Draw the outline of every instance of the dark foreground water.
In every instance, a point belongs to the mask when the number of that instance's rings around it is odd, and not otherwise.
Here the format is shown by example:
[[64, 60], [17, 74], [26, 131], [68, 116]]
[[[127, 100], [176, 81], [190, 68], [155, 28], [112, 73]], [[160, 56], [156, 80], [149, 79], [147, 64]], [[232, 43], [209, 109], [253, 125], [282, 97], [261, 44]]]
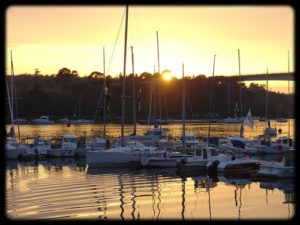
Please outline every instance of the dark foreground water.
[[7, 163], [6, 176], [6, 214], [8, 218], [15, 220], [57, 219], [61, 220], [78, 219], [107, 220], [141, 220], [172, 219], [176, 220], [189, 219], [230, 219], [234, 220], [245, 219], [274, 219], [287, 220], [293, 217], [295, 210], [295, 197], [294, 180], [264, 181], [254, 181], [246, 174], [239, 176], [219, 176], [212, 178], [203, 173], [185, 174], [178, 174], [172, 169], [111, 168], [90, 168], [86, 166], [84, 159], [51, 159], [51, 160], [24, 162], [11, 161]]

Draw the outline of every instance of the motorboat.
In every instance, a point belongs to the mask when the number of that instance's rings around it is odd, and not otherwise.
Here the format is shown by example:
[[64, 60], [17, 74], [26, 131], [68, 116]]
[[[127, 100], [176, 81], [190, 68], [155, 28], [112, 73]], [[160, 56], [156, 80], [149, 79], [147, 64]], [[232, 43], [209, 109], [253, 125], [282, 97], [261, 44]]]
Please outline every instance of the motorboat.
[[37, 119], [33, 119], [32, 122], [34, 124], [51, 124], [55, 123], [51, 120], [49, 120], [49, 116], [44, 116], [46, 115], [42, 116], [41, 117]]
[[258, 177], [261, 178], [273, 178], [280, 179], [289, 178], [293, 178], [295, 175], [295, 166], [291, 164], [291, 162], [284, 157], [281, 162], [266, 162], [262, 163], [260, 169], [257, 174]]
[[75, 155], [75, 151], [77, 147], [77, 136], [71, 134], [67, 134], [62, 137], [54, 138], [50, 139], [50, 145], [48, 149], [47, 148], [47, 153], [49, 157], [74, 157]]
[[217, 172], [226, 173], [248, 172], [255, 172], [259, 170], [260, 166], [260, 162], [257, 160], [252, 159], [244, 157], [245, 158], [238, 158], [232, 155], [230, 160], [227, 160], [229, 159], [224, 157], [219, 160], [218, 159], [212, 160], [207, 164], [207, 168], [210, 170], [216, 170]]
[[177, 165], [177, 169], [179, 172], [190, 171], [190, 170], [205, 171], [207, 167], [207, 163], [212, 160], [220, 157], [215, 148], [207, 145], [204, 145], [200, 146], [196, 149], [194, 149], [194, 156], [192, 157], [183, 157], [178, 161]]
[[49, 147], [49, 142], [39, 136], [35, 137], [24, 137], [19, 145], [19, 157], [27, 159], [34, 158], [43, 158], [47, 157], [47, 150]]

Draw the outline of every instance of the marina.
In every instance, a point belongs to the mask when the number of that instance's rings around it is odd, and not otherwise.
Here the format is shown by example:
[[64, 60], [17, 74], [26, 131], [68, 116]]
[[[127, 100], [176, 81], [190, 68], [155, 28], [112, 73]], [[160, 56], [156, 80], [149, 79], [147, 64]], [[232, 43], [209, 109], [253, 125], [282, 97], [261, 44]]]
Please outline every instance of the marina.
[[[296, 176], [296, 141], [294, 91], [290, 86], [290, 80], [294, 86], [294, 71], [290, 69], [290, 50], [292, 55], [294, 50], [292, 33], [293, 13], [289, 7], [189, 7], [157, 6], [149, 7], [128, 5], [122, 6], [68, 7], [31, 7], [13, 6], [7, 11], [8, 31], [6, 56], [10, 56], [6, 63], [6, 102], [4, 159], [5, 163], [5, 218], [12, 221], [85, 220], [182, 220], [281, 220], [290, 221], [296, 218], [295, 180]], [[16, 48], [17, 64], [14, 68], [12, 48]], [[125, 42], [117, 44], [121, 32]], [[283, 49], [287, 49], [287, 64], [284, 59]], [[269, 84], [269, 80], [277, 82], [278, 86]], [[239, 36], [231, 38], [238, 29]], [[129, 61], [127, 50], [132, 50]], [[103, 45], [100, 52], [99, 40]], [[26, 26], [26, 33], [20, 28]], [[34, 74], [27, 72], [34, 68]], [[44, 35], [34, 35], [36, 31]], [[42, 73], [36, 66], [43, 68]], [[41, 49], [44, 54], [37, 54]], [[35, 21], [41, 21], [41, 26]]]
[[[295, 213], [295, 199], [294, 178], [290, 177], [282, 179], [257, 177], [247, 172], [230, 174], [224, 173], [211, 174], [204, 171], [193, 171], [179, 172], [174, 166], [167, 168], [119, 165], [112, 167], [105, 167], [89, 166], [85, 157], [51, 158], [47, 158], [24, 160], [8, 160], [6, 164], [6, 185], [5, 198], [6, 214], [9, 219], [32, 220], [44, 219], [49, 220], [71, 220], [75, 219], [102, 220], [190, 220], [228, 219], [232, 220], [255, 219], [292, 219]], [[69, 127], [57, 124], [49, 125], [20, 125], [22, 137], [31, 136], [38, 134], [44, 138], [52, 136], [62, 136], [66, 133], [86, 134], [87, 140], [101, 131], [103, 125], [73, 125]], [[212, 124], [212, 135], [234, 135], [238, 130], [238, 124], [229, 124], [225, 127], [221, 124]], [[199, 139], [207, 134], [200, 133], [208, 124], [187, 124], [186, 130], [193, 133]], [[269, 163], [274, 163], [283, 161], [283, 155], [252, 156], [254, 160]], [[181, 124], [171, 124], [166, 126], [174, 139], [180, 139], [181, 133]], [[245, 129], [245, 136], [260, 134], [264, 128], [264, 122], [255, 122], [253, 130]], [[108, 124], [107, 128], [110, 137], [118, 137], [120, 133], [119, 124]], [[137, 133], [141, 134], [148, 129], [146, 125], [137, 125]], [[125, 125], [125, 134], [130, 133], [132, 125]], [[287, 124], [281, 123], [282, 129], [287, 128]], [[290, 124], [294, 124], [292, 119]]]

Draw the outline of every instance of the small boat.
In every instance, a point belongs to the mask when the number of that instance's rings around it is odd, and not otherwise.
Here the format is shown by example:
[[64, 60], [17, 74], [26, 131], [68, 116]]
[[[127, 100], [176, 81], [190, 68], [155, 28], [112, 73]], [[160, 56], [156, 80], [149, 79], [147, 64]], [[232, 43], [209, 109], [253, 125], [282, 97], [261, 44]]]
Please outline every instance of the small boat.
[[260, 169], [257, 174], [258, 177], [261, 178], [273, 178], [280, 179], [289, 178], [293, 178], [295, 175], [295, 168], [293, 165], [289, 164], [285, 157], [284, 157], [282, 161], [280, 162], [266, 162], [262, 163]]
[[50, 145], [48, 149], [47, 148], [47, 153], [49, 157], [74, 157], [75, 155], [75, 150], [77, 146], [77, 142], [73, 140], [75, 140], [76, 136], [75, 137], [72, 135], [65, 135], [64, 137], [54, 138], [50, 139]]
[[280, 123], [286, 123], [288, 120], [284, 118], [277, 118], [276, 121]]
[[243, 122], [243, 118], [235, 117], [226, 117], [228, 118], [221, 119], [216, 122], [223, 123], [241, 123]]
[[260, 166], [260, 164], [258, 160], [255, 160], [247, 158], [237, 158], [234, 156], [232, 156], [230, 161], [229, 159], [222, 158], [226, 160], [214, 160], [207, 164], [207, 166], [210, 170], [214, 169], [218, 172], [225, 173], [247, 172], [254, 172], [259, 170]]
[[83, 119], [78, 119], [76, 120], [71, 120], [69, 121], [71, 125], [72, 124], [89, 124], [93, 123], [93, 120]]
[[19, 118], [15, 119], [14, 118], [14, 123], [17, 124], [26, 124], [29, 122], [25, 119]]
[[47, 150], [49, 147], [49, 143], [44, 139], [38, 136], [39, 137], [27, 137], [23, 138], [21, 143], [19, 145], [19, 157], [24, 159], [39, 158], [43, 158], [47, 157]]
[[41, 116], [41, 117], [37, 119], [33, 119], [32, 122], [34, 124], [51, 124], [55, 123], [51, 120], [49, 120], [49, 116]]
[[183, 157], [178, 161], [177, 165], [177, 169], [179, 172], [190, 171], [190, 170], [205, 171], [207, 167], [207, 163], [212, 160], [220, 157], [215, 148], [205, 145], [204, 145], [194, 149], [194, 153], [193, 157]]
[[69, 120], [66, 116], [65, 118], [59, 119], [57, 122], [61, 124], [69, 124], [70, 121]]

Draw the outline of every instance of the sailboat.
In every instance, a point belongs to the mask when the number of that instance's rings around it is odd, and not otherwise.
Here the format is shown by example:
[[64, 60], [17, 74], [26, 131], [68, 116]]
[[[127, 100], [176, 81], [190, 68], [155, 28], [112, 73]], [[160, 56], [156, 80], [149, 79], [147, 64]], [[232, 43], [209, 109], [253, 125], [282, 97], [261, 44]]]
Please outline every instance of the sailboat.
[[79, 96], [78, 112], [78, 119], [70, 120], [69, 122], [72, 124], [89, 124], [93, 122], [92, 120], [84, 119], [81, 118], [81, 92]]
[[125, 146], [124, 130], [125, 114], [125, 85], [126, 63], [127, 44], [128, 22], [128, 5], [126, 5], [125, 18], [125, 30], [124, 53], [123, 75], [122, 98], [122, 113], [121, 136], [121, 146], [112, 148], [105, 150], [94, 150], [86, 152], [86, 161], [89, 166], [113, 166], [128, 165], [132, 163], [140, 163], [140, 157], [147, 155], [153, 155], [157, 156], [166, 152], [165, 150], [160, 150], [156, 147], [141, 145], [143, 144], [137, 145], [137, 144], [129, 146]]
[[[6, 81], [7, 96], [9, 105], [10, 116], [11, 118], [11, 123], [12, 125], [10, 129], [10, 134], [9, 132], [10, 137], [7, 137], [6, 140], [5, 148], [6, 158], [9, 159], [17, 159], [19, 154], [18, 144], [16, 139], [14, 122], [13, 107], [13, 81], [11, 81], [11, 94], [12, 96], [10, 98], [9, 90], [8, 86], [7, 79], [5, 79]], [[11, 79], [13, 79], [14, 70], [13, 70], [12, 51], [11, 53]]]
[[[146, 156], [141, 158], [141, 164], [142, 166], [153, 167], [172, 167], [176, 168], [177, 166], [180, 162], [183, 157], [186, 158], [192, 157], [193, 155], [184, 154], [180, 152], [167, 152], [161, 156]], [[185, 119], [185, 88], [184, 69], [184, 65], [182, 65], [183, 76], [182, 79], [182, 122], [183, 120], [182, 129], [182, 133], [181, 142], [184, 152], [186, 147]], [[191, 147], [190, 145], [187, 147]], [[191, 136], [190, 134], [189, 137]]]
[[[163, 147], [168, 147], [170, 143], [169, 142], [167, 137], [168, 135], [168, 129], [166, 128], [161, 128], [162, 123], [163, 124], [167, 124], [166, 122], [161, 119], [162, 118], [150, 120], [151, 112], [151, 107], [153, 90], [155, 79], [153, 79], [152, 83], [150, 99], [150, 105], [149, 116], [148, 120], [140, 120], [139, 123], [141, 124], [154, 125], [154, 128], [146, 131], [143, 135], [136, 135], [136, 117], [135, 96], [134, 74], [134, 62], [133, 47], [131, 47], [132, 57], [133, 82], [133, 110], [134, 126], [134, 130], [132, 135], [124, 137], [125, 142], [133, 141], [137, 141], [148, 146], [158, 145], [160, 147], [165, 148]], [[157, 33], [157, 44], [158, 62], [158, 66], [159, 64], [159, 58], [158, 37], [158, 31]], [[160, 84], [157, 85], [160, 87]], [[153, 114], [155, 115], [155, 111]]]
[[[288, 120], [287, 119], [280, 116], [277, 118], [276, 117], [276, 122], [282, 123], [286, 123]], [[282, 105], [280, 105], [280, 111], [279, 116], [281, 113]]]

